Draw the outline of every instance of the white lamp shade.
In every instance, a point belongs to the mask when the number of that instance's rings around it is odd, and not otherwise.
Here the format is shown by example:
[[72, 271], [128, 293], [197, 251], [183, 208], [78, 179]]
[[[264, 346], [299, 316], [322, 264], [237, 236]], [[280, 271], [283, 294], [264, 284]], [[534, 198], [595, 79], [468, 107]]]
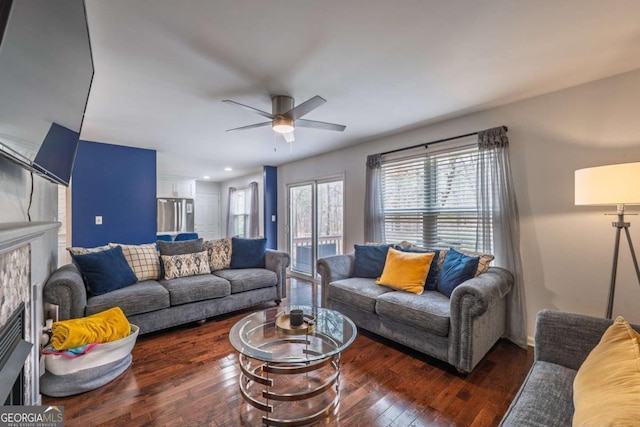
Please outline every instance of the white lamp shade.
[[620, 164], [581, 169], [575, 171], [575, 205], [640, 205], [640, 162], [632, 163]]

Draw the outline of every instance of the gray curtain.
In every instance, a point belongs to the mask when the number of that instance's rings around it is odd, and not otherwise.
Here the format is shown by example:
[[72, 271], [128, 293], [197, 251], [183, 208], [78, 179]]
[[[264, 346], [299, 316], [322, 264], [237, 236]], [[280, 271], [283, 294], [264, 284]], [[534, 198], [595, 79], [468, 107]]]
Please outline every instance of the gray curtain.
[[228, 238], [230, 238], [235, 235], [235, 197], [236, 187], [229, 187], [228, 193], [227, 214], [227, 232], [226, 234]]
[[493, 230], [493, 252], [495, 256], [495, 265], [503, 267], [512, 272], [515, 278], [514, 287], [507, 296], [507, 309], [505, 337], [521, 347], [526, 348], [527, 344], [526, 310], [520, 249], [520, 240], [519, 217], [508, 152], [509, 142], [505, 127], [499, 127], [478, 132], [479, 157], [477, 167], [477, 178], [479, 195], [478, 212], [480, 220], [478, 231], [479, 251], [491, 251], [491, 230]]
[[385, 242], [384, 221], [382, 190], [382, 175], [381, 171], [382, 157], [381, 153], [367, 156], [364, 219], [364, 224], [365, 228], [364, 232], [365, 242]]
[[256, 182], [251, 182], [249, 185], [249, 231], [248, 238], [257, 238], [259, 235], [259, 206], [258, 183]]

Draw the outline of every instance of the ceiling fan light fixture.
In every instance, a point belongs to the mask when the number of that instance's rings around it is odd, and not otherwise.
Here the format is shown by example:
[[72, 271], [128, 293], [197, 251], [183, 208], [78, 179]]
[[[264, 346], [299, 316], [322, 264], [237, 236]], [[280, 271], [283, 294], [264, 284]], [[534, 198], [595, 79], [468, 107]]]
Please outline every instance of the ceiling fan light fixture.
[[294, 124], [292, 119], [285, 117], [281, 115], [274, 116], [272, 123], [272, 127], [273, 131], [281, 134], [285, 134], [294, 131]]

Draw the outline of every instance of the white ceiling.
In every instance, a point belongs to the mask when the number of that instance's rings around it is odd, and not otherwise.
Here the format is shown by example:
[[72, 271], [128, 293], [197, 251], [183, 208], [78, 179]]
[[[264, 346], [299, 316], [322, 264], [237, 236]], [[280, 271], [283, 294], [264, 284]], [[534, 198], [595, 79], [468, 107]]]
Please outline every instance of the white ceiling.
[[[390, 1], [368, 0], [86, 0], [95, 67], [95, 74], [82, 131], [82, 139], [158, 150], [158, 173], [196, 178], [208, 175], [217, 182], [251, 172], [264, 165], [279, 165], [437, 120], [549, 92], [640, 68], [640, 0], [482, 0], [408, 0]], [[298, 127], [292, 148], [268, 127], [232, 133], [224, 130], [265, 121], [264, 117], [220, 102], [229, 99], [271, 112], [270, 95], [292, 95], [298, 104], [317, 94], [329, 101], [304, 118], [347, 125], [343, 133]], [[233, 167], [232, 173], [222, 171], [225, 166]]]

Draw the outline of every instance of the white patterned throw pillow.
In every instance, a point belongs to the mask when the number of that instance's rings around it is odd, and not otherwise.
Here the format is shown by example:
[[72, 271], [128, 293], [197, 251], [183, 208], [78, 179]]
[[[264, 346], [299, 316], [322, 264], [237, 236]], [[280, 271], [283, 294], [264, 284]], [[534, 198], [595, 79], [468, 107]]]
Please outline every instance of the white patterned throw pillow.
[[207, 252], [211, 271], [215, 271], [230, 268], [232, 249], [232, 243], [231, 239], [221, 239], [217, 240], [203, 241], [203, 250]]
[[79, 247], [67, 247], [66, 250], [72, 255], [83, 255], [91, 253], [100, 252], [111, 248], [110, 247], [109, 245], [103, 245], [105, 246], [100, 246], [91, 248]]
[[181, 277], [185, 277], [204, 274], [208, 274], [211, 272], [209, 264], [209, 260], [207, 251], [203, 251], [201, 252], [188, 254], [168, 256], [164, 255], [161, 256], [164, 268], [164, 279], [168, 280]]
[[130, 245], [109, 243], [110, 247], [120, 246], [127, 262], [137, 277], [138, 281], [151, 280], [156, 280], [161, 277], [160, 260], [155, 243], [139, 245]]

